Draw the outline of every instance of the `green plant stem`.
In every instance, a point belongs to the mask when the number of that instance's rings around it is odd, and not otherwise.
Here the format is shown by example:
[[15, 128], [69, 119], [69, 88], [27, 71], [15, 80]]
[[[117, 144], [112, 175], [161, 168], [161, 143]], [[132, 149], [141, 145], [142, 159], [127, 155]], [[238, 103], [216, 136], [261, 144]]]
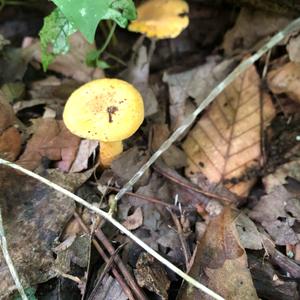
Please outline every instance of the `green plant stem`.
[[119, 64], [124, 66], [127, 67], [127, 63], [123, 61], [123, 60], [116, 56], [108, 52], [106, 52], [106, 56], [109, 58], [110, 58], [119, 63]]
[[116, 28], [117, 23], [116, 25], [115, 21], [114, 24], [113, 24], [107, 37], [106, 40], [98, 52], [98, 56], [100, 56], [105, 50], [109, 44], [112, 38]]
[[[115, 34], [114, 33], [111, 39], [111, 42], [114, 47], [116, 46], [118, 42]], [[115, 22], [110, 21], [112, 20], [107, 20], [106, 24], [110, 32], [112, 30], [113, 24]]]

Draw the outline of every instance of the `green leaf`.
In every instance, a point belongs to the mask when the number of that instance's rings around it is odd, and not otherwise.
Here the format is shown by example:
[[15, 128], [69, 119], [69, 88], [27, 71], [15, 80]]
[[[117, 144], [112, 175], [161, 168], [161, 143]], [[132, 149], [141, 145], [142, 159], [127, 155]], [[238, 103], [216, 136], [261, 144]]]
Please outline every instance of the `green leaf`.
[[96, 62], [97, 67], [98, 67], [103, 70], [106, 69], [110, 68], [111, 67], [108, 63], [103, 60], [97, 60], [97, 64]]
[[68, 39], [70, 35], [77, 31], [76, 30], [72, 23], [67, 19], [59, 9], [55, 9], [51, 14], [44, 19], [44, 23], [43, 27], [39, 33], [42, 53], [42, 63], [44, 71], [46, 71], [50, 63], [52, 63], [55, 57], [60, 54], [64, 54], [68, 52], [70, 47]]
[[58, 7], [69, 21], [71, 23], [85, 36], [87, 40], [91, 43], [93, 42], [96, 30], [98, 25], [101, 20], [108, 19], [114, 20], [119, 26], [124, 28], [128, 25], [128, 20], [132, 20], [136, 18], [136, 13], [134, 4], [132, 0], [63, 0], [52, 0]]

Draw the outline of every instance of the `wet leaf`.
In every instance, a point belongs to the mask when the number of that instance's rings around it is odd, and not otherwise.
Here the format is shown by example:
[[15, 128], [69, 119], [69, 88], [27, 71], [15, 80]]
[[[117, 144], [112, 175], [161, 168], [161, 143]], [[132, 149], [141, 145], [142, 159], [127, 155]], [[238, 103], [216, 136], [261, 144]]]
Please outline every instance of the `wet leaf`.
[[[51, 269], [54, 262], [54, 258], [51, 250], [54, 240], [59, 237], [66, 223], [73, 214], [75, 206], [73, 201], [67, 197], [32, 178], [24, 175], [8, 167], [0, 166], [0, 203], [2, 210], [5, 231], [8, 242], [8, 249], [13, 249], [10, 254], [21, 278], [24, 288], [29, 287], [48, 280], [56, 275], [55, 271]], [[0, 299], [15, 290], [15, 285], [8, 269], [0, 252]]]
[[[239, 77], [219, 96], [215, 100], [189, 134], [183, 144], [183, 148], [187, 154], [188, 158], [188, 166], [186, 173], [188, 177], [192, 177], [198, 173], [204, 174], [208, 180], [214, 183], [223, 183], [231, 191], [241, 196], [246, 196], [255, 181], [255, 177], [246, 178], [246, 170], [260, 168], [261, 148], [261, 126], [266, 127], [275, 115], [275, 111], [270, 96], [262, 93], [263, 101], [262, 105], [264, 122], [262, 126], [260, 112], [261, 108], [260, 101], [260, 79], [253, 65], [243, 74]], [[241, 180], [242, 175], [245, 177]]]
[[50, 159], [48, 160], [58, 161], [59, 168], [64, 171], [68, 171], [75, 158], [80, 142], [80, 138], [74, 135], [67, 129], [62, 121], [58, 121], [51, 119], [40, 119], [36, 121], [35, 127], [36, 129], [33, 136], [28, 142], [25, 150], [19, 159], [17, 163], [28, 169], [33, 170], [39, 166], [43, 157]]

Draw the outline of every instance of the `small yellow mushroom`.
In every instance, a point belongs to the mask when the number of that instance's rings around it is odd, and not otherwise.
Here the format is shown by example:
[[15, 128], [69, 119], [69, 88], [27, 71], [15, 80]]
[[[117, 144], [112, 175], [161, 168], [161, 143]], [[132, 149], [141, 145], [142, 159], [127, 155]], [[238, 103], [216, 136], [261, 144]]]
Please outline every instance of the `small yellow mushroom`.
[[149, 0], [140, 5], [137, 9], [137, 19], [131, 22], [128, 28], [130, 31], [137, 32], [144, 34], [149, 38], [162, 39], [170, 38], [174, 38], [178, 36], [189, 24], [189, 20], [188, 16], [189, 8], [187, 2], [180, 0]]
[[63, 119], [66, 126], [72, 133], [83, 138], [96, 140], [100, 140], [100, 156], [99, 154], [100, 164], [104, 167], [108, 167], [111, 163], [123, 150], [122, 140], [126, 139], [135, 133], [142, 123], [144, 119], [144, 108], [142, 96], [132, 85], [122, 80], [116, 79], [105, 79], [107, 78], [92, 81], [82, 86], [73, 92], [69, 98], [64, 108]]

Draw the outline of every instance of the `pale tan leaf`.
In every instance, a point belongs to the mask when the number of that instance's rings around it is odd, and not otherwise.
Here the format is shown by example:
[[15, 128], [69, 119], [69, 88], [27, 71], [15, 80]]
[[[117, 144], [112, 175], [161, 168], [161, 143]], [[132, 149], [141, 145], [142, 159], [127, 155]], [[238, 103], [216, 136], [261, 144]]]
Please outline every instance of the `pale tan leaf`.
[[143, 213], [141, 207], [138, 207], [134, 212], [132, 215], [128, 216], [126, 220], [123, 222], [123, 226], [127, 228], [129, 230], [134, 230], [140, 227], [143, 223]]
[[275, 115], [275, 111], [271, 99], [267, 94], [263, 94], [262, 105], [260, 94], [260, 81], [254, 65], [243, 74], [239, 77], [219, 96], [215, 100], [189, 134], [183, 144], [183, 148], [188, 156], [188, 167], [186, 170], [186, 175], [193, 178], [196, 173], [203, 173], [209, 181], [216, 183], [223, 183], [231, 191], [239, 195], [243, 196], [247, 195], [255, 180], [255, 178], [235, 180], [246, 174], [247, 169], [258, 167], [261, 154], [261, 106], [262, 106], [264, 122], [263, 127], [267, 126]]
[[300, 103], [300, 87], [299, 83], [300, 73], [300, 64], [294, 63], [295, 62], [290, 62], [268, 73], [268, 85], [272, 92], [276, 94], [286, 93], [291, 99], [299, 103]]

